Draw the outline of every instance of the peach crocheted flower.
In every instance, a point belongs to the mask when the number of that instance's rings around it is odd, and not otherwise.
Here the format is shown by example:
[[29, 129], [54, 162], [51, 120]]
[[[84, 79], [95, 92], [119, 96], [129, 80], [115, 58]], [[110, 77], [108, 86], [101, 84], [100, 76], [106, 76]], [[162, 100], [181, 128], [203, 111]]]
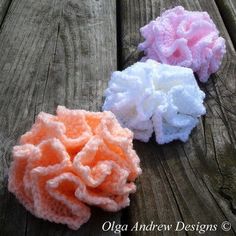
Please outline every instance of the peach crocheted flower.
[[175, 8], [165, 11], [162, 15], [140, 29], [142, 35], [146, 40], [138, 46], [139, 50], [144, 51], [146, 56], [142, 59], [145, 60], [149, 58], [166, 64], [175, 65], [192, 68], [193, 71], [197, 73], [201, 82], [206, 82], [211, 74], [216, 72], [219, 68], [223, 57], [226, 51], [225, 46], [225, 40], [221, 37], [219, 37], [219, 32], [207, 12], [189, 11], [180, 6], [175, 7]]
[[141, 172], [139, 165], [139, 159], [132, 147], [132, 143], [133, 135], [131, 131], [120, 126], [115, 117], [111, 112], [89, 112], [81, 110], [70, 110], [59, 105], [56, 116], [41, 112], [38, 116], [35, 123], [30, 131], [23, 135], [20, 139], [20, 145], [13, 147], [13, 161], [10, 168], [8, 188], [30, 212], [36, 216], [53, 222], [66, 224], [72, 229], [77, 229], [90, 218], [90, 209], [87, 205], [94, 205], [108, 211], [117, 211], [129, 205], [129, 194], [135, 192], [136, 188], [133, 182]]

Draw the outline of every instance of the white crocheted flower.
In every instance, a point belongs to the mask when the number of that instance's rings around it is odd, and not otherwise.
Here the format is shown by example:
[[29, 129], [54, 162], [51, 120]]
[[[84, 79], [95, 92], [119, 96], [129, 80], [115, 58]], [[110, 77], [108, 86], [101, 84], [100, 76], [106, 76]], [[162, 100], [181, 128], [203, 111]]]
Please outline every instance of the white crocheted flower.
[[177, 66], [172, 66], [158, 63], [152, 59], [145, 62], [138, 62], [131, 66], [121, 72], [117, 71], [113, 73], [107, 89], [105, 92], [105, 102], [103, 106], [103, 110], [110, 110], [115, 114], [122, 126], [127, 127], [134, 132], [134, 138], [142, 141], [147, 142], [152, 135], [155, 130], [156, 140], [159, 144], [167, 143], [173, 140], [178, 139], [186, 142], [191, 131], [198, 124], [198, 118], [205, 113], [205, 108], [203, 102], [205, 95], [199, 88], [191, 69]]

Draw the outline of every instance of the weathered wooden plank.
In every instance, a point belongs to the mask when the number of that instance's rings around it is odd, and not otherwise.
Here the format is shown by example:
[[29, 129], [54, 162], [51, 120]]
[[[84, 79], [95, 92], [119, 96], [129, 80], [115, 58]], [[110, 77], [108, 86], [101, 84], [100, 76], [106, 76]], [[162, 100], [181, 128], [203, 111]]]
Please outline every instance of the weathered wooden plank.
[[233, 0], [229, 0], [225, 1], [221, 0], [215, 0], [218, 7], [221, 15], [223, 19], [229, 33], [234, 45], [235, 48], [236, 46], [236, 2]]
[[0, 29], [1, 29], [4, 19], [9, 9], [11, 2], [11, 0], [1, 0], [0, 3]]
[[101, 228], [102, 224], [108, 219], [120, 222], [120, 213], [110, 214], [94, 209], [92, 219], [78, 231], [71, 231], [66, 226], [58, 225], [35, 218], [24, 209], [7, 190], [7, 171], [11, 158], [11, 149], [20, 135], [30, 128], [38, 112], [42, 110], [48, 112], [53, 113], [58, 104], [66, 105], [70, 108], [81, 108], [95, 111], [100, 109], [102, 102], [102, 95], [111, 71], [116, 69], [117, 61], [116, 38], [116, 0], [108, 1], [102, 0], [98, 1], [94, 0], [43, 0], [39, 1], [31, 0], [13, 0], [9, 13], [5, 20], [0, 36], [0, 131], [0, 151], [1, 155], [0, 162], [0, 235], [30, 235], [104, 235]]
[[[131, 226], [137, 221], [147, 224], [151, 222], [171, 224], [175, 225], [178, 220], [183, 221], [187, 224], [207, 223], [220, 225], [225, 220], [231, 221], [232, 229], [228, 234], [234, 236], [236, 229], [236, 212], [235, 208], [236, 192], [235, 184], [236, 180], [235, 172], [236, 166], [236, 147], [235, 143], [236, 117], [235, 111], [236, 105], [236, 97], [235, 74], [236, 64], [234, 47], [214, 1], [210, 0], [189, 1], [183, 0], [174, 1], [170, 0], [148, 0], [142, 1], [130, 0], [128, 1], [120, 1], [120, 29], [122, 52], [121, 64], [123, 68], [135, 62], [140, 58], [140, 54], [137, 50], [137, 44], [143, 40], [139, 33], [139, 28], [158, 16], [164, 10], [180, 4], [190, 10], [203, 10], [208, 12], [216, 23], [221, 33], [227, 39], [227, 54], [220, 70], [217, 74], [213, 75], [208, 83], [201, 86], [207, 95], [205, 102], [207, 109], [207, 115], [203, 117], [199, 125], [192, 134], [190, 140], [186, 143], [176, 142], [161, 146], [156, 144], [153, 140], [146, 144], [137, 141], [135, 147], [141, 159], [141, 164], [143, 172], [138, 185], [138, 191], [131, 201], [131, 207], [126, 211], [124, 216]], [[130, 232], [131, 235], [147, 235], [142, 232]], [[174, 231], [165, 233], [165, 235], [177, 235]], [[216, 235], [224, 234], [220, 228]], [[161, 233], [156, 232], [152, 234], [160, 235]], [[184, 236], [184, 231], [179, 234]]]

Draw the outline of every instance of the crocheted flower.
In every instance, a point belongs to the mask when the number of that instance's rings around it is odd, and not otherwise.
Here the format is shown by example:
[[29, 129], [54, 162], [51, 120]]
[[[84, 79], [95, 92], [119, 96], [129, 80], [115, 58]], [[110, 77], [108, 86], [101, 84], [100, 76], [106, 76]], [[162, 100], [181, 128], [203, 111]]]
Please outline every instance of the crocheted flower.
[[197, 73], [201, 82], [206, 82], [211, 74], [216, 72], [219, 68], [223, 57], [226, 51], [225, 46], [225, 40], [221, 37], [219, 37], [219, 32], [207, 12], [189, 11], [180, 6], [174, 8], [163, 12], [162, 15], [140, 29], [141, 34], [146, 40], [138, 46], [139, 50], [144, 51], [145, 55], [144, 60], [149, 58], [166, 64], [182, 66], [192, 68], [193, 71]]
[[186, 142], [191, 131], [198, 124], [198, 118], [205, 113], [205, 108], [203, 102], [205, 95], [199, 88], [194, 77], [192, 70], [188, 68], [157, 63], [156, 61], [150, 59], [145, 62], [138, 62], [121, 72], [118, 71], [113, 73], [107, 89], [105, 93], [106, 98], [103, 106], [103, 110], [110, 110], [115, 114], [122, 126], [127, 127], [134, 132], [134, 138], [147, 142], [155, 130], [156, 140], [159, 144], [167, 143], [175, 139], [179, 139]]
[[139, 165], [139, 159], [132, 147], [132, 140], [133, 136], [132, 132], [121, 127], [114, 116], [111, 112], [89, 112], [81, 110], [70, 110], [60, 106], [57, 109], [57, 115], [55, 116], [42, 112], [38, 116], [35, 123], [30, 131], [23, 135], [20, 140], [20, 145], [13, 147], [13, 161], [10, 168], [8, 188], [30, 212], [36, 216], [53, 222], [66, 224], [72, 229], [77, 229], [90, 218], [90, 209], [87, 205], [94, 205], [108, 211], [117, 211], [129, 205], [129, 194], [135, 192], [136, 188], [133, 182], [141, 172]]

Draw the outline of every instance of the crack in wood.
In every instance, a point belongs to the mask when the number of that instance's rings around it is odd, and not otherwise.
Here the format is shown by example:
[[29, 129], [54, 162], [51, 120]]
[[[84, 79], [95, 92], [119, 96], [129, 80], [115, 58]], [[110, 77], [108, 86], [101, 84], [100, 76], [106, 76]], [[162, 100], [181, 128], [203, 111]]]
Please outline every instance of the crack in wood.
[[0, 32], [1, 34], [2, 28], [8, 13], [13, 0], [3, 0], [0, 4]]

